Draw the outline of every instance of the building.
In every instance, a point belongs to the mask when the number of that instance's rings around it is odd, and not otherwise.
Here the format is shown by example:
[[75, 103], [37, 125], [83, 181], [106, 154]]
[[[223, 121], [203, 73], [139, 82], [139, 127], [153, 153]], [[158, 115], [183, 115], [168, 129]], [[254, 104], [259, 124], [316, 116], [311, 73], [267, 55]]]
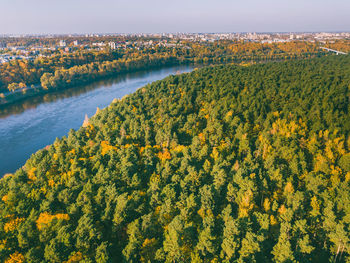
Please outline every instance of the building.
[[66, 42], [64, 40], [60, 40], [59, 45], [61, 47], [66, 47]]
[[115, 48], [116, 50], [116, 43], [114, 42], [109, 42], [108, 44], [110, 48], [114, 50]]

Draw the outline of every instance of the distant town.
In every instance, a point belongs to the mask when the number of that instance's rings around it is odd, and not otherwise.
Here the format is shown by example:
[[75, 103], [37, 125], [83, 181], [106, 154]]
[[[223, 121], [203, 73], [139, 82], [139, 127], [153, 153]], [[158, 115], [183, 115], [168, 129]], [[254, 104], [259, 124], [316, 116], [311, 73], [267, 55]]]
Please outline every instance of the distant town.
[[209, 43], [214, 43], [218, 41], [248, 42], [267, 43], [279, 43], [295, 41], [304, 41], [314, 43], [319, 43], [320, 47], [324, 44], [342, 40], [350, 40], [350, 32], [337, 32], [333, 33], [321, 32], [316, 33], [311, 33], [172, 33], [150, 34], [102, 34], [70, 35], [0, 35], [0, 63], [5, 63], [14, 60], [33, 60], [39, 57], [48, 57], [64, 53], [70, 53], [79, 50], [97, 50], [110, 49], [114, 50], [119, 49], [137, 49], [139, 50], [159, 47], [176, 48], [180, 47], [185, 48], [190, 48], [187, 44], [191, 42], [197, 42], [202, 44]]

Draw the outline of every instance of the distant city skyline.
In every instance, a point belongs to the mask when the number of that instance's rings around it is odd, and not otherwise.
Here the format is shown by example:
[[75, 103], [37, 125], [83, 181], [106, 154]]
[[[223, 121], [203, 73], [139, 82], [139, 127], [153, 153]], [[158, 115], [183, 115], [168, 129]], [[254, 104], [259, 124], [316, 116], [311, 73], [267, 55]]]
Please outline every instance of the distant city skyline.
[[171, 1], [151, 0], [147, 1], [135, 0], [101, 0], [97, 1], [87, 0], [63, 0], [59, 1], [49, 0], [35, 0], [31, 1], [19, 0], [1, 0], [0, 34], [74, 34], [97, 33], [140, 33], [183, 32], [338, 32], [350, 30], [350, 0], [297, 0], [293, 1], [281, 0], [267, 0], [263, 1], [249, 0], [242, 2], [231, 0], [218, 0], [214, 1], [202, 0], [183, 0]]

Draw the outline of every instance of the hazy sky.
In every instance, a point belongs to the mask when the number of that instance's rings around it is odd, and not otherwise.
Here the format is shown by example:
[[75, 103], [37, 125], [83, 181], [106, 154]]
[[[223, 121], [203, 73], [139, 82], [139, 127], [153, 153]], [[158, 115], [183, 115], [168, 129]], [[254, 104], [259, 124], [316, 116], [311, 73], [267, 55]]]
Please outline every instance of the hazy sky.
[[211, 0], [117, 0], [0, 0], [0, 34], [45, 33], [93, 33], [166, 32], [242, 32], [249, 31], [264, 32], [281, 31], [285, 32], [296, 31], [350, 31], [350, 0]]

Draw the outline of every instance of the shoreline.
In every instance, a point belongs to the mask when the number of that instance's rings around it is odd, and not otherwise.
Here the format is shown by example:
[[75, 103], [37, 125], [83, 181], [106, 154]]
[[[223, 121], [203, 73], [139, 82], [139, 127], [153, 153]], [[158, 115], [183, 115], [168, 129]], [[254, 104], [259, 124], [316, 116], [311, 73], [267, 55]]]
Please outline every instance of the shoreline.
[[143, 72], [144, 71], [157, 69], [168, 68], [175, 67], [173, 66], [189, 65], [194, 64], [190, 62], [188, 63], [176, 63], [165, 66], [152, 66], [144, 68], [124, 71], [119, 72], [116, 74], [111, 74], [106, 76], [102, 76], [89, 81], [85, 81], [78, 84], [73, 85], [69, 86], [61, 86], [57, 88], [53, 89], [47, 89], [43, 88], [40, 84], [35, 85], [35, 87], [31, 87], [21, 91], [10, 93], [4, 98], [0, 98], [0, 110], [6, 108], [6, 107], [33, 97], [42, 96], [51, 93], [62, 91], [73, 88], [77, 87], [81, 87], [85, 85], [97, 82], [103, 80], [113, 79], [119, 75], [131, 73]]
[[296, 60], [309, 59], [315, 57], [321, 57], [325, 54], [316, 53], [306, 57], [286, 59], [287, 60], [275, 59], [270, 60], [254, 59], [242, 59], [238, 61], [229, 59], [225, 61], [215, 62], [210, 59], [204, 62], [203, 58], [197, 61], [193, 58], [187, 58], [183, 60], [178, 60], [173, 62], [168, 65], [150, 65], [143, 67], [139, 68], [135, 68], [131, 70], [125, 70], [115, 73], [107, 74], [103, 76], [100, 76], [88, 81], [83, 81], [77, 84], [72, 85], [60, 86], [56, 88], [46, 89], [39, 84], [33, 85], [22, 90], [5, 95], [5, 97], [0, 98], [0, 110], [5, 109], [6, 107], [25, 100], [31, 98], [45, 95], [51, 93], [57, 92], [57, 91], [70, 89], [75, 87], [79, 87], [102, 80], [113, 78], [120, 74], [124, 74], [137, 72], [141, 72], [146, 70], [166, 68], [176, 66], [186, 65], [201, 66], [233, 64], [239, 65], [243, 63], [261, 63], [276, 62]]

